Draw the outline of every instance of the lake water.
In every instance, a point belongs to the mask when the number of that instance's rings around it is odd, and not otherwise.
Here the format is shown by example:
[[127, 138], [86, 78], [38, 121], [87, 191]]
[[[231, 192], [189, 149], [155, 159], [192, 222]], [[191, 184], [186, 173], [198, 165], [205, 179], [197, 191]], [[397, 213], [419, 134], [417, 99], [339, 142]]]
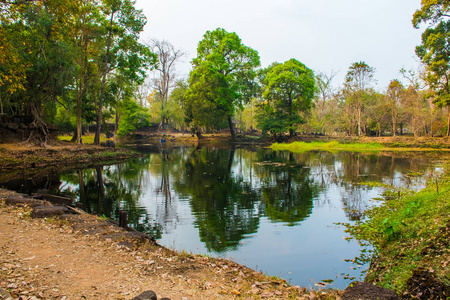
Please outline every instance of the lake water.
[[[401, 188], [421, 188], [426, 180], [438, 171], [439, 166], [426, 159], [418, 158], [403, 158], [373, 154], [314, 152], [295, 154], [287, 152], [275, 152], [268, 149], [235, 149], [228, 147], [182, 147], [166, 148], [161, 145], [148, 145], [137, 148], [146, 156], [120, 164], [48, 175], [39, 188], [46, 187], [53, 193], [62, 193], [72, 195], [84, 204], [85, 210], [118, 219], [119, 210], [128, 210], [129, 226], [154, 236], [160, 244], [173, 249], [211, 256], [227, 258], [270, 275], [282, 277], [294, 285], [310, 287], [323, 280], [333, 280], [331, 287], [344, 288], [354, 279], [360, 279], [361, 273], [367, 266], [359, 266], [347, 261], [358, 256], [361, 249], [357, 242], [345, 240], [344, 228], [335, 223], [350, 223], [362, 218], [364, 210], [380, 203], [378, 199], [385, 188], [360, 183], [376, 182]], [[31, 191], [29, 180], [21, 186]]]

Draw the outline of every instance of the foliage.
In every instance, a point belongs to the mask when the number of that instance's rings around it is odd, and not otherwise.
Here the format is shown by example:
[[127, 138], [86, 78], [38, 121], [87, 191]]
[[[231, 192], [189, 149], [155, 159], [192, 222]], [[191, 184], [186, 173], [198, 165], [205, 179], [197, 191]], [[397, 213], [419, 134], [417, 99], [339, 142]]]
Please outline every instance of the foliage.
[[197, 47], [197, 57], [192, 61], [193, 69], [190, 74], [189, 83], [189, 88], [186, 93], [185, 104], [186, 114], [193, 127], [218, 125], [213, 120], [228, 119], [231, 134], [234, 139], [234, 129], [230, 119], [234, 116], [236, 108], [242, 107], [243, 103], [248, 102], [252, 95], [252, 91], [254, 91], [253, 80], [256, 74], [254, 69], [259, 66], [260, 62], [258, 52], [244, 45], [236, 33], [230, 33], [220, 28], [218, 28], [213, 31], [207, 31]]
[[276, 64], [269, 66], [263, 79], [263, 98], [266, 100], [260, 104], [260, 110], [257, 115], [258, 123], [258, 127], [264, 132], [270, 132], [275, 135], [289, 131], [292, 136], [298, 124], [305, 122], [300, 113], [309, 109], [316, 90], [314, 72], [295, 59], [291, 59], [282, 64]]
[[158, 56], [158, 63], [155, 69], [156, 75], [153, 80], [153, 85], [160, 98], [161, 104], [160, 115], [162, 127], [169, 122], [169, 118], [173, 115], [174, 106], [168, 103], [169, 97], [169, 91], [174, 88], [175, 76], [175, 68], [176, 62], [185, 54], [180, 50], [176, 50], [175, 47], [165, 40], [161, 41], [156, 40], [152, 40], [151, 45], [152, 49]]
[[439, 181], [439, 195], [436, 191], [435, 181], [429, 183], [428, 187], [419, 192], [403, 191], [400, 197], [396, 195], [379, 207], [375, 207], [366, 212], [367, 220], [358, 222], [353, 226], [347, 225], [348, 229], [352, 236], [357, 239], [363, 244], [370, 243], [374, 248], [372, 263], [365, 281], [374, 282], [384, 287], [393, 289], [402, 295], [406, 288], [407, 281], [412, 275], [414, 270], [424, 268], [434, 273], [436, 277], [448, 286], [450, 282], [450, 275], [446, 266], [450, 255], [449, 232], [450, 217], [448, 213], [450, 209], [450, 202], [447, 194], [450, 190], [449, 172]]
[[[450, 10], [448, 1], [440, 0], [436, 1], [424, 0], [421, 8], [414, 13], [413, 24], [417, 29], [421, 23], [428, 23], [428, 28], [422, 33], [422, 44], [416, 47], [416, 53], [426, 67], [425, 80], [431, 89], [428, 97], [432, 97], [433, 101], [440, 107], [450, 106], [450, 87], [448, 79], [450, 75], [450, 46], [449, 42], [450, 38], [450, 22], [448, 19]], [[450, 110], [448, 113], [448, 121], [447, 136], [450, 136]]]
[[[364, 62], [360, 62], [356, 62], [351, 65], [346, 75], [344, 88], [342, 93], [345, 99], [345, 106], [347, 106], [350, 114], [348, 117], [352, 118], [356, 123], [357, 135], [360, 136], [364, 133], [365, 129], [364, 119], [365, 113], [365, 107], [367, 102], [371, 96], [370, 90], [370, 86], [374, 79], [374, 75], [375, 69]], [[350, 125], [349, 131], [351, 132], [355, 129]]]
[[125, 135], [139, 128], [145, 127], [150, 125], [150, 117], [146, 109], [142, 107], [132, 99], [126, 98], [123, 102], [123, 115], [119, 124], [117, 135], [121, 136]]
[[156, 57], [148, 48], [138, 42], [139, 34], [146, 22], [142, 11], [135, 9], [133, 0], [105, 0], [101, 1], [86, 0], [1, 2], [0, 36], [2, 55], [0, 59], [0, 113], [32, 115], [38, 132], [47, 139], [48, 132], [47, 123], [56, 122], [68, 130], [68, 123], [62, 117], [72, 119], [76, 117], [77, 141], [81, 142], [81, 125], [83, 121], [92, 122], [96, 114], [98, 123], [102, 122], [102, 113], [114, 108], [117, 110], [124, 88], [141, 83], [146, 71], [156, 63]]

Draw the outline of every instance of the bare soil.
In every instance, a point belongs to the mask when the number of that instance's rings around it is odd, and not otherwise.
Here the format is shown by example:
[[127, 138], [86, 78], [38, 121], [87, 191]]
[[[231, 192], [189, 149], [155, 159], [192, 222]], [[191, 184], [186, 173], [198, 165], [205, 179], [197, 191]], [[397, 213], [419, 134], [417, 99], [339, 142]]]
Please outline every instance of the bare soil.
[[124, 241], [123, 229], [109, 222], [87, 214], [67, 216], [60, 219], [47, 218], [35, 219], [31, 218], [31, 208], [26, 205], [19, 207], [5, 205], [5, 199], [16, 193], [0, 189], [0, 288], [9, 292], [15, 299], [130, 299], [147, 290], [155, 291], [159, 298], [165, 297], [173, 299], [336, 299], [340, 295], [340, 291], [309, 291], [304, 288], [290, 286], [285, 280], [270, 277], [228, 260], [219, 259], [174, 252], [150, 241], [144, 242], [131, 238]]

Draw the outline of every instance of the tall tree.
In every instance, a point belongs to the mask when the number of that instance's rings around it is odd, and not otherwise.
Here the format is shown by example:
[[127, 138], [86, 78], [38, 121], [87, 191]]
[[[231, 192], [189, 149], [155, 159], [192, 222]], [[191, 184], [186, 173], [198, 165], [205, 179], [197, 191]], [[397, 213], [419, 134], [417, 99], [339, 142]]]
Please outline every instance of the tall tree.
[[389, 85], [387, 90], [386, 97], [387, 95], [389, 105], [388, 106], [391, 114], [392, 128], [393, 136], [396, 136], [396, 132], [397, 130], [396, 126], [398, 122], [399, 112], [401, 106], [402, 98], [402, 97], [404, 93], [404, 88], [402, 84], [399, 80], [392, 80]]
[[426, 23], [429, 27], [422, 33], [422, 44], [416, 47], [416, 53], [421, 60], [426, 65], [427, 74], [425, 78], [433, 93], [432, 97], [437, 105], [441, 107], [447, 107], [448, 111], [448, 119], [447, 136], [450, 136], [450, 85], [449, 81], [450, 75], [450, 2], [447, 0], [423, 0], [421, 9], [416, 11], [413, 18], [413, 24], [417, 29], [422, 23]]
[[160, 41], [155, 39], [151, 41], [151, 48], [153, 52], [157, 54], [158, 58], [158, 64], [155, 70], [157, 72], [157, 76], [154, 79], [154, 86], [161, 98], [161, 126], [162, 128], [166, 125], [168, 117], [167, 110], [167, 104], [169, 97], [170, 89], [174, 87], [175, 79], [175, 66], [177, 62], [183, 57], [185, 53], [179, 49], [175, 49], [175, 47], [167, 41], [164, 40]]
[[75, 28], [74, 41], [76, 52], [77, 72], [75, 76], [75, 82], [76, 92], [75, 96], [76, 114], [76, 121], [75, 132], [73, 140], [80, 144], [82, 143], [82, 133], [83, 111], [86, 113], [88, 110], [88, 94], [89, 86], [94, 84], [95, 81], [93, 77], [98, 73], [97, 67], [93, 59], [100, 55], [101, 50], [96, 43], [100, 38], [103, 33], [100, 28], [101, 14], [98, 6], [91, 0], [81, 0], [75, 15]]
[[[257, 51], [243, 44], [241, 40], [236, 33], [230, 33], [221, 28], [211, 31], [207, 31], [197, 47], [197, 57], [192, 61], [193, 69], [190, 74], [189, 82], [190, 86], [186, 94], [187, 114], [197, 126], [202, 126], [208, 123], [207, 116], [201, 115], [210, 111], [216, 114], [225, 116], [228, 122], [232, 139], [235, 140], [235, 132], [232, 120], [237, 107], [241, 107], [243, 103], [250, 100], [251, 93], [247, 92], [253, 89], [252, 83], [255, 76], [255, 68], [260, 65], [260, 60]], [[214, 115], [209, 114], [209, 118], [213, 118]]]
[[[4, 37], [9, 39], [5, 44], [8, 55], [6, 59], [9, 63], [0, 68], [0, 78], [9, 78], [11, 73], [8, 67], [14, 67], [14, 62], [19, 68], [19, 77], [14, 76], [4, 85], [0, 84], [0, 89], [7, 92], [12, 113], [20, 113], [32, 116], [36, 135], [45, 147], [49, 137], [49, 129], [44, 115], [46, 111], [52, 110], [51, 114], [54, 114], [53, 108], [60, 97], [67, 95], [69, 85], [71, 84], [75, 68], [71, 34], [73, 26], [71, 17], [77, 5], [76, 0], [69, 0], [64, 2], [60, 0], [43, 2], [31, 2], [9, 4], [10, 9], [1, 14], [1, 32], [5, 33]], [[5, 7], [4, 2], [1, 9]]]
[[148, 47], [138, 42], [139, 36], [142, 31], [146, 23], [146, 19], [141, 10], [137, 10], [134, 5], [136, 1], [130, 0], [106, 0], [103, 9], [104, 14], [108, 16], [107, 20], [104, 25], [106, 36], [104, 43], [104, 53], [100, 61], [101, 69], [101, 85], [97, 100], [97, 127], [94, 139], [94, 144], [99, 145], [103, 109], [103, 105], [106, 100], [105, 95], [108, 76], [115, 74], [120, 74], [123, 79], [140, 84], [142, 83], [145, 77], [146, 70], [152, 68], [156, 63], [156, 55], [152, 53]]
[[357, 135], [361, 136], [363, 129], [362, 123], [365, 100], [368, 96], [367, 92], [371, 84], [374, 80], [374, 75], [375, 69], [366, 64], [366, 63], [362, 61], [360, 62], [355, 62], [350, 66], [345, 79], [345, 85], [344, 90], [347, 97], [346, 102], [353, 108], [357, 122]]
[[311, 103], [316, 91], [314, 72], [296, 59], [291, 59], [282, 64], [275, 64], [270, 67], [263, 81], [264, 89], [263, 96], [266, 101], [262, 104], [262, 112], [258, 115], [259, 126], [264, 131], [270, 131], [275, 134], [289, 131], [291, 137], [297, 125], [303, 122], [300, 112], [308, 110], [311, 106]]

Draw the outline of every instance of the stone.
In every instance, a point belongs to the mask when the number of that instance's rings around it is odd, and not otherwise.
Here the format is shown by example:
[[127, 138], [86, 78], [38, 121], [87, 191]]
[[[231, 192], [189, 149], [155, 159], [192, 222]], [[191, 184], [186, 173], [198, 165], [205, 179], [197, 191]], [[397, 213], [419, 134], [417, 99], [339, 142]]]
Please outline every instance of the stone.
[[66, 207], [62, 206], [38, 206], [33, 209], [31, 216], [33, 218], [42, 218], [60, 216], [64, 214], [72, 213]]
[[134, 300], [157, 300], [157, 296], [155, 292], [151, 291], [144, 291], [144, 292], [137, 296], [131, 299]]
[[71, 205], [73, 204], [73, 200], [71, 198], [48, 194], [42, 194], [42, 198], [52, 203], [52, 204], [63, 205]]
[[27, 206], [31, 207], [44, 206], [49, 205], [49, 203], [45, 201], [28, 198], [26, 198], [19, 196], [10, 196], [5, 200], [5, 204], [9, 205], [20, 206]]
[[379, 287], [367, 282], [361, 282], [355, 281], [350, 284], [345, 290], [341, 298], [343, 300], [395, 300], [400, 299], [394, 291]]

